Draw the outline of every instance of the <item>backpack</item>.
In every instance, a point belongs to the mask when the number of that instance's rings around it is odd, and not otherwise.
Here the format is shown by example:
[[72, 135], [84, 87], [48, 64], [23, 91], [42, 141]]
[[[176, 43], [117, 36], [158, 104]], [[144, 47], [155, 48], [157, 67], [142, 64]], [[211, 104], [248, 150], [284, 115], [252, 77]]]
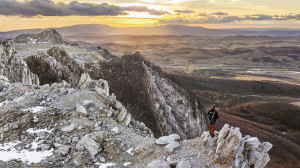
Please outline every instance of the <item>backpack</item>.
[[214, 120], [215, 116], [215, 111], [210, 111], [209, 114], [209, 120], [212, 121]]

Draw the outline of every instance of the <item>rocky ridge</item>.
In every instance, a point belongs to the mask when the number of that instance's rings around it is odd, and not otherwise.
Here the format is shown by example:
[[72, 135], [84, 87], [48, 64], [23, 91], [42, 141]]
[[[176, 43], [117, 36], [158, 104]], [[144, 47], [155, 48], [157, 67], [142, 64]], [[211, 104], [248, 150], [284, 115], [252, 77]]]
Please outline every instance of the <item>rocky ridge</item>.
[[[260, 143], [257, 139], [248, 136], [242, 137], [238, 129], [225, 125], [216, 138], [210, 138], [207, 131], [207, 122], [203, 108], [198, 100], [174, 82], [164, 76], [160, 69], [146, 61], [138, 53], [120, 58], [111, 58], [98, 64], [85, 64], [81, 65], [71, 58], [65, 50], [59, 47], [52, 47], [45, 53], [41, 52], [36, 55], [27, 57], [24, 67], [38, 79], [41, 79], [41, 85], [16, 80], [18, 75], [4, 74], [0, 78], [0, 112], [1, 116], [0, 123], [0, 165], [4, 167], [118, 167], [172, 167], [264, 167], [269, 160], [268, 151], [273, 146], [268, 143]], [[13, 45], [11, 41], [8, 46], [2, 45], [5, 50], [13, 51]], [[154, 138], [152, 127], [156, 131], [156, 135], [168, 135], [158, 139]], [[139, 122], [139, 119], [151, 121], [149, 123]], [[11, 55], [6, 53], [1, 55], [5, 57]], [[22, 64], [14, 64], [17, 69]], [[186, 140], [195, 137], [194, 139]]]
[[0, 125], [0, 165], [7, 167], [22, 167], [27, 166], [50, 167], [80, 167], [84, 166], [91, 167], [103, 166], [122, 167], [155, 167], [159, 165], [163, 167], [184, 167], [188, 164], [192, 167], [209, 167], [222, 168], [230, 166], [235, 167], [264, 167], [269, 160], [268, 151], [273, 146], [267, 142], [261, 143], [255, 138], [247, 136], [242, 138], [239, 129], [225, 125], [215, 138], [211, 138], [208, 132], [204, 131], [201, 137], [188, 140], [183, 140], [177, 133], [155, 139], [151, 131], [142, 123], [131, 119], [124, 106], [116, 100], [115, 96], [109, 93], [109, 87], [104, 80], [95, 81], [89, 78], [87, 74], [83, 74], [78, 86], [74, 88], [64, 81], [60, 83], [47, 84], [39, 87], [20, 83], [11, 83], [2, 76], [0, 82], [3, 89], [0, 94], [1, 107], [0, 111], [2, 118]]
[[64, 42], [61, 35], [55, 30], [53, 29], [49, 29], [37, 34], [24, 34], [20, 35], [15, 38], [14, 37], [14, 42], [19, 43], [39, 43], [43, 42], [52, 43], [64, 43]]

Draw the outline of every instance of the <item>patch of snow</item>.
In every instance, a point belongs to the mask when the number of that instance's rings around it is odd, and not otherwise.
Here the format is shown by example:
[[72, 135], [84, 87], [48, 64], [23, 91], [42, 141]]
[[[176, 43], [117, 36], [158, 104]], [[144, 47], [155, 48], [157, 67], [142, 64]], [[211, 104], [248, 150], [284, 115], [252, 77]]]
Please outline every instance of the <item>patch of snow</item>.
[[35, 130], [32, 128], [28, 128], [30, 129], [26, 130], [27, 133], [32, 134], [42, 132], [52, 133], [52, 130], [54, 129], [48, 130], [46, 129], [48, 128], [43, 129], [39, 129]]
[[133, 148], [129, 148], [131, 149], [126, 150], [127, 153], [133, 155], [132, 150], [133, 152]]
[[32, 113], [36, 113], [41, 111], [45, 109], [45, 107], [41, 106], [35, 106], [37, 107], [32, 107], [24, 109], [22, 109], [23, 111], [28, 112], [28, 111]]
[[38, 145], [35, 141], [30, 144], [32, 144], [31, 151], [27, 150], [24, 149], [19, 151], [14, 148], [14, 147], [20, 143], [19, 141], [14, 141], [16, 142], [12, 142], [1, 144], [0, 145], [0, 160], [6, 162], [12, 160], [20, 160], [24, 163], [29, 163], [29, 164], [33, 163], [37, 163], [50, 156], [53, 155], [53, 149], [46, 151], [32, 151], [32, 149], [36, 149]]
[[13, 142], [6, 143], [4, 144], [0, 144], [0, 151], [4, 150], [8, 150], [8, 149], [12, 148], [20, 143], [20, 141], [15, 141]]
[[100, 163], [100, 164], [99, 168], [106, 168], [117, 165], [114, 163]]
[[0, 107], [9, 103], [11, 102], [7, 100], [4, 101], [0, 103]]
[[91, 100], [87, 100], [83, 101], [83, 106], [93, 103], [93, 101]]
[[122, 165], [127, 166], [128, 166], [132, 163], [130, 162], [126, 162]]

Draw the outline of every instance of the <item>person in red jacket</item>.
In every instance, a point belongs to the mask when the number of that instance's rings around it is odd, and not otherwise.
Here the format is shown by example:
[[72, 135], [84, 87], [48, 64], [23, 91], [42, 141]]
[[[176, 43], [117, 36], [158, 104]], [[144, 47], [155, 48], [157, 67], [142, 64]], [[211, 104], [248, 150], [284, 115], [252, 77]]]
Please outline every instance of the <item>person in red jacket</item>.
[[217, 105], [213, 104], [212, 108], [208, 113], [208, 117], [210, 121], [210, 133], [211, 137], [212, 137], [216, 136], [214, 135], [214, 131], [216, 126], [216, 121], [219, 117], [218, 112], [215, 110], [216, 106]]

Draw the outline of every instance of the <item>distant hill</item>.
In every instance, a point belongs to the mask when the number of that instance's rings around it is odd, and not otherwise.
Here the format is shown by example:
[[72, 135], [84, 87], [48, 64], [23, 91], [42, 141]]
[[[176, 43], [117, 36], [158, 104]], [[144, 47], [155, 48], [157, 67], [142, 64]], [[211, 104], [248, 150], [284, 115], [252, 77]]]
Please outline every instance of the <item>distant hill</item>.
[[[296, 29], [276, 28], [268, 28], [262, 29], [258, 28], [240, 29], [208, 29], [203, 27], [197, 26], [172, 25], [168, 25], [149, 27], [126, 27], [128, 28], [112, 27], [107, 25], [97, 24], [80, 24], [82, 25], [77, 25], [55, 28], [62, 36], [90, 36], [113, 35], [177, 35], [210, 36], [217, 36], [240, 35], [256, 35], [279, 36], [295, 36], [300, 35], [300, 30]], [[47, 29], [25, 29], [23, 30], [18, 30], [6, 32], [0, 32], [0, 39], [5, 39], [15, 37], [21, 34], [28, 34], [38, 33]]]

